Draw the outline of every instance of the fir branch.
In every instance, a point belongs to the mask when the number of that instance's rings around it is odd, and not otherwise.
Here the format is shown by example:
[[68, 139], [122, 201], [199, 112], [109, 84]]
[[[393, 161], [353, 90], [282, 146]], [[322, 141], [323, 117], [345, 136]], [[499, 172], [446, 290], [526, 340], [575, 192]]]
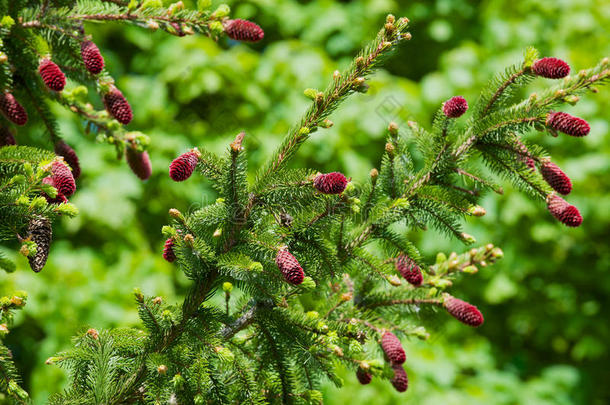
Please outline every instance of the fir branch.
[[406, 305], [431, 305], [440, 306], [442, 305], [442, 301], [438, 299], [420, 299], [413, 298], [409, 299], [396, 299], [384, 301], [370, 302], [372, 303], [367, 302], [366, 300], [361, 303], [360, 306], [367, 309], [373, 309], [379, 307], [385, 306]]
[[408, 19], [403, 18], [398, 21], [391, 32], [382, 29], [375, 40], [352, 62], [351, 66], [342, 73], [336, 75], [333, 81], [324, 92], [318, 94], [315, 100], [298, 125], [289, 132], [275, 153], [273, 159], [265, 164], [257, 175], [257, 179], [253, 187], [253, 192], [259, 192], [265, 188], [269, 182], [269, 178], [276, 172], [280, 171], [299, 148], [321, 124], [323, 120], [331, 114], [345, 99], [348, 95], [358, 90], [364, 84], [364, 79], [379, 62], [380, 58], [389, 53], [401, 40], [410, 39], [410, 35], [404, 33], [408, 24]]
[[505, 80], [495, 92], [489, 100], [483, 109], [480, 115], [485, 116], [490, 111], [494, 104], [504, 92], [508, 87], [516, 82], [518, 78], [529, 72], [529, 68], [524, 67], [512, 74]]

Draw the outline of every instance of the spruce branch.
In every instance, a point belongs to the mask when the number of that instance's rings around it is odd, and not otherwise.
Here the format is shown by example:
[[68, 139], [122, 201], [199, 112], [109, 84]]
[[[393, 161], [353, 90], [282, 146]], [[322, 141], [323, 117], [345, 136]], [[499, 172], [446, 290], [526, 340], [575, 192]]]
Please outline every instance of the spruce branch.
[[365, 84], [365, 78], [380, 62], [381, 58], [391, 52], [401, 41], [411, 39], [410, 34], [406, 32], [408, 25], [408, 19], [402, 17], [395, 24], [391, 23], [391, 29], [384, 28], [379, 33], [376, 39], [366, 47], [344, 72], [335, 74], [332, 82], [325, 91], [317, 94], [314, 101], [297, 126], [292, 129], [286, 136], [270, 161], [267, 162], [259, 172], [253, 188], [253, 192], [260, 192], [268, 185], [270, 176], [282, 169], [299, 148], [301, 144], [307, 140], [313, 132], [322, 126], [323, 122], [351, 93], [360, 91]]

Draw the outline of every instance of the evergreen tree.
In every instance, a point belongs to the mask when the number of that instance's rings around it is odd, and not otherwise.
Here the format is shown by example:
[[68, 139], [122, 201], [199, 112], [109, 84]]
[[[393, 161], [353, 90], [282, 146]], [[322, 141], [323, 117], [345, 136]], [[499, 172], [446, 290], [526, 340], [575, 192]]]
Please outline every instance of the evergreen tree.
[[[503, 257], [500, 249], [489, 244], [460, 254], [438, 255], [435, 264], [426, 263], [406, 232], [432, 226], [470, 245], [476, 241], [461, 229], [461, 218], [486, 214], [477, 203], [481, 190], [502, 191], [496, 183], [473, 169], [481, 160], [493, 171], [509, 179], [534, 198], [546, 203], [550, 213], [567, 226], [579, 226], [582, 219], [577, 209], [555, 193], [568, 192], [567, 178], [538, 145], [525, 143], [519, 136], [532, 129], [557, 135], [557, 131], [573, 136], [587, 136], [590, 127], [584, 120], [553, 110], [565, 103], [571, 103], [609, 78], [608, 59], [571, 77], [566, 62], [550, 58], [540, 59], [534, 48], [527, 51], [523, 62], [509, 68], [486, 86], [469, 114], [467, 100], [455, 96], [440, 108], [430, 129], [411, 121], [405, 129], [391, 122], [379, 169], [372, 169], [367, 183], [358, 187], [340, 172], [322, 174], [310, 169], [294, 169], [287, 164], [306, 140], [333, 125], [328, 116], [352, 93], [367, 93], [367, 77], [396, 46], [409, 38], [407, 18], [395, 19], [391, 14], [378, 34], [344, 72], [336, 72], [325, 91], [305, 90], [313, 103], [249, 183], [245, 132], [238, 134], [223, 157], [197, 147], [178, 157], [170, 166], [170, 177], [177, 181], [187, 181], [196, 170], [219, 192], [217, 201], [187, 215], [171, 208], [172, 223], [162, 229], [167, 238], [162, 255], [179, 266], [193, 283], [183, 303], [176, 305], [134, 292], [144, 329], [89, 330], [75, 339], [75, 348], [47, 360], [69, 370], [71, 381], [66, 391], [50, 398], [52, 404], [99, 404], [145, 403], [158, 404], [249, 403], [320, 403], [319, 384], [324, 378], [342, 384], [335, 371], [340, 363], [353, 369], [356, 378], [365, 385], [374, 378], [386, 379], [400, 392], [408, 389], [409, 354], [400, 341], [407, 337], [428, 338], [428, 333], [411, 314], [443, 317], [442, 311], [468, 326], [477, 327], [484, 322], [483, 314], [474, 306], [449, 294], [452, 284]], [[523, 100], [516, 99], [517, 92], [536, 76], [559, 80], [554, 87]], [[27, 393], [11, 388], [10, 381], [17, 381], [14, 373], [8, 376], [8, 392], [18, 401], [27, 401]], [[238, 33], [248, 25], [241, 23], [230, 29], [237, 38], [257, 38], [256, 32]], [[8, 356], [0, 356], [0, 368], [15, 370]]]
[[[29, 258], [33, 269], [39, 272], [45, 264], [51, 237], [50, 221], [58, 214], [76, 215], [76, 208], [66, 203], [74, 190], [81, 170], [76, 152], [63, 140], [51, 108], [51, 103], [58, 103], [70, 109], [82, 119], [87, 132], [96, 133], [98, 141], [114, 145], [120, 159], [124, 154], [129, 165], [139, 178], [145, 180], [151, 175], [151, 163], [146, 150], [150, 138], [142, 133], [125, 129], [133, 117], [131, 107], [106, 69], [102, 54], [85, 30], [85, 22], [118, 22], [136, 25], [151, 30], [161, 30], [176, 36], [203, 34], [216, 40], [225, 35], [236, 40], [259, 41], [264, 35], [262, 29], [252, 22], [228, 19], [229, 7], [223, 4], [214, 11], [208, 9], [209, 2], [199, 2], [200, 10], [187, 10], [180, 1], [165, 8], [160, 0], [133, 1], [113, 0], [0, 0], [0, 139], [0, 241], [16, 239], [26, 242], [22, 251]], [[54, 153], [25, 146], [15, 146], [19, 139], [18, 128], [31, 122], [40, 125]], [[46, 236], [31, 237], [32, 225], [40, 224], [45, 221]], [[92, 89], [105, 109], [97, 110], [89, 101], [88, 93]], [[47, 246], [37, 250], [39, 242]]]

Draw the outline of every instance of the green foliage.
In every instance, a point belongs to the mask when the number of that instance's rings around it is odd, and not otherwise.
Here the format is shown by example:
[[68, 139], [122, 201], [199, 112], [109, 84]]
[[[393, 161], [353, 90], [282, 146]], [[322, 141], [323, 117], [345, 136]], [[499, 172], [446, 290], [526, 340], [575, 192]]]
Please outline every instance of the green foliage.
[[[248, 127], [249, 166], [256, 169], [306, 101], [299, 95], [305, 86], [325, 87], [321, 80], [346, 61], [375, 28], [382, 13], [395, 6], [418, 22], [416, 39], [398, 56], [388, 61], [388, 70], [377, 74], [367, 97], [357, 97], [334, 115], [335, 126], [322, 137], [313, 136], [296, 157], [293, 166], [308, 166], [324, 171], [341, 169], [363, 184], [369, 167], [379, 162], [381, 122], [373, 111], [390, 94], [419, 121], [427, 124], [441, 101], [456, 93], [474, 101], [476, 89], [503, 65], [514, 63], [527, 44], [537, 45], [544, 55], [559, 55], [570, 61], [575, 72], [610, 52], [604, 35], [604, 15], [593, 2], [550, 4], [530, 0], [515, 8], [513, 3], [496, 1], [476, 6], [468, 2], [395, 4], [356, 1], [348, 3], [284, 1], [280, 5], [240, 2], [234, 8], [240, 17], [257, 19], [266, 30], [265, 48], [231, 47], [226, 53], [206, 38], [169, 39], [128, 28], [123, 32], [107, 26], [91, 27], [116, 77], [128, 70], [119, 80], [134, 108], [138, 108], [135, 125], [153, 136], [152, 157], [157, 170], [146, 189], [123, 175], [109, 152], [91, 146], [74, 119], [59, 110], [61, 132], [87, 157], [83, 187], [75, 199], [84, 215], [57, 228], [65, 242], [57, 244], [47, 271], [36, 278], [20, 271], [6, 279], [9, 290], [13, 282], [35, 295], [29, 317], [18, 320], [18, 325], [42, 327], [47, 337], [42, 342], [30, 328], [16, 332], [23, 342], [12, 346], [36, 352], [34, 374], [25, 373], [39, 402], [59, 386], [61, 375], [56, 369], [42, 364], [47, 356], [66, 347], [67, 337], [84, 323], [110, 327], [120, 324], [138, 324], [127, 292], [134, 284], [171, 298], [182, 296], [188, 283], [157, 258], [162, 241], [159, 231], [168, 206], [175, 206], [189, 213], [203, 202], [215, 201], [208, 182], [195, 186], [169, 185], [165, 168], [172, 157], [196, 143], [218, 152], [225, 148], [229, 134]], [[606, 334], [600, 305], [603, 301], [607, 250], [604, 246], [606, 223], [607, 144], [603, 137], [608, 96], [601, 93], [595, 103], [585, 100], [570, 110], [593, 123], [592, 135], [583, 142], [562, 138], [537, 138], [571, 176], [575, 184], [574, 199], [586, 218], [582, 230], [567, 233], [541, 212], [540, 205], [515, 194], [504, 182], [505, 196], [483, 200], [489, 215], [467, 225], [478, 240], [494, 240], [506, 249], [506, 261], [455, 288], [483, 307], [487, 326], [476, 331], [478, 337], [449, 321], [443, 328], [444, 334], [432, 345], [410, 341], [408, 372], [413, 383], [406, 398], [416, 403], [588, 403], [604, 394], [599, 372], [604, 372], [604, 353], [598, 349]], [[325, 392], [327, 402], [390, 403], [406, 399], [393, 392], [387, 383], [374, 379], [372, 387], [359, 387], [351, 371], [341, 375], [349, 389]], [[412, 231], [407, 236], [421, 248], [424, 259], [439, 249], [458, 249], [430, 230], [422, 236]], [[27, 128], [19, 134], [33, 145], [38, 141], [37, 131]], [[466, 170], [482, 178], [487, 172], [473, 162]], [[538, 91], [541, 81], [535, 80], [525, 91]], [[64, 294], [68, 285], [74, 294]], [[187, 68], [176, 67], [176, 59]]]

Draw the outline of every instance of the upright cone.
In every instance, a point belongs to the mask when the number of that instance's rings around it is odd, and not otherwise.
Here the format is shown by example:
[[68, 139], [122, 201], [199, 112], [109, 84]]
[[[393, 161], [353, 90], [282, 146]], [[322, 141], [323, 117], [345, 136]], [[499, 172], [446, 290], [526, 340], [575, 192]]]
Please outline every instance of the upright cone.
[[55, 144], [54, 150], [56, 155], [64, 157], [65, 162], [69, 165], [72, 170], [72, 174], [75, 180], [80, 177], [81, 171], [78, 157], [73, 149], [66, 143], [62, 139]]
[[96, 44], [88, 40], [81, 43], [81, 56], [84, 64], [87, 70], [91, 73], [95, 75], [99, 74], [103, 69], [105, 64], [102, 56]]
[[119, 122], [123, 124], [128, 124], [132, 121], [133, 117], [132, 110], [128, 102], [120, 90], [119, 90], [114, 86], [112, 86], [109, 92], [103, 96], [103, 101], [106, 108], [110, 115], [114, 118]]
[[394, 365], [399, 364], [403, 364], [406, 359], [406, 355], [404, 350], [400, 341], [392, 332], [387, 331], [382, 335], [381, 345], [384, 352], [390, 361]]
[[28, 116], [26, 111], [22, 106], [11, 93], [2, 93], [0, 96], [0, 110], [2, 113], [8, 120], [17, 125], [22, 126], [26, 124], [28, 120]]
[[76, 189], [75, 181], [71, 171], [64, 163], [59, 161], [55, 161], [52, 165], [51, 170], [52, 178], [55, 188], [62, 194], [66, 196], [71, 196]]
[[66, 82], [65, 76], [59, 67], [59, 66], [49, 59], [43, 59], [39, 66], [39, 73], [43, 81], [48, 88], [54, 91], [58, 92], [63, 90], [65, 86]]
[[445, 300], [444, 305], [446, 309], [454, 318], [467, 325], [473, 327], [477, 327], [483, 324], [484, 320], [482, 313], [478, 309], [477, 307], [454, 297], [450, 297]]
[[253, 42], [261, 41], [264, 37], [264, 32], [261, 27], [254, 23], [253, 22], [241, 19], [234, 19], [226, 22], [224, 28], [227, 35], [232, 39], [240, 41]]
[[552, 193], [547, 198], [547, 207], [552, 216], [561, 222], [565, 225], [571, 227], [579, 227], [582, 223], [583, 219], [578, 209], [554, 193]]
[[295, 257], [286, 249], [282, 249], [278, 251], [276, 258], [276, 264], [282, 273], [286, 281], [292, 284], [297, 285], [302, 283], [304, 278], [304, 272], [301, 266]]
[[152, 172], [152, 168], [149, 156], [147, 151], [140, 152], [135, 149], [131, 147], [127, 147], [125, 151], [126, 159], [128, 164], [133, 172], [142, 180], [147, 180], [150, 176]]
[[408, 388], [408, 377], [402, 365], [393, 365], [394, 376], [391, 382], [394, 388], [399, 392], [405, 392]]
[[557, 192], [561, 194], [566, 195], [570, 193], [572, 189], [572, 184], [570, 179], [557, 165], [550, 161], [546, 161], [541, 165], [540, 171], [543, 177], [548, 184]]
[[551, 112], [547, 117], [546, 123], [551, 129], [562, 132], [568, 135], [576, 137], [583, 137], [589, 134], [590, 130], [590, 126], [586, 121], [582, 119], [563, 112]]
[[416, 286], [420, 286], [423, 281], [423, 275], [421, 270], [417, 263], [405, 255], [400, 255], [397, 259], [395, 263], [395, 267], [401, 274], [411, 285]]

